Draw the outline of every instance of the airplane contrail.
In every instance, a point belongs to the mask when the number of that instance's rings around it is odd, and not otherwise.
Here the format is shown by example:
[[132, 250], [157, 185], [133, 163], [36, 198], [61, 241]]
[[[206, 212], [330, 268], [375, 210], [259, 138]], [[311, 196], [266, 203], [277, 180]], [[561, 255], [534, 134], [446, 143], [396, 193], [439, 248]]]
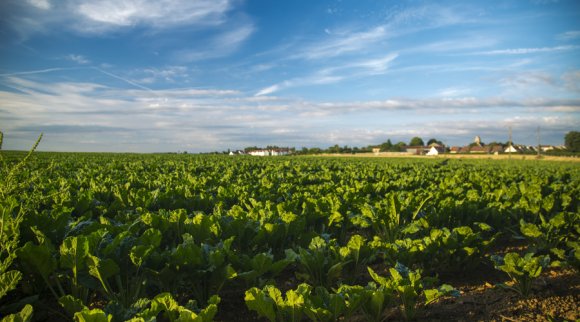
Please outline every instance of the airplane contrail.
[[103, 70], [97, 67], [90, 67], [93, 69], [111, 77], [118, 79], [136, 87], [142, 89], [146, 90], [154, 94], [157, 94], [154, 90], [145, 86], [139, 84], [127, 79], [122, 77]]
[[0, 74], [0, 77], [11, 76], [28, 75], [45, 73], [61, 71], [67, 70], [92, 69], [109, 76], [118, 79], [131, 85], [141, 89], [146, 90], [152, 93], [156, 92], [152, 89], [147, 87], [139, 84], [130, 80], [114, 74], [106, 71], [94, 66], [90, 67], [59, 67], [28, 71], [16, 72]]
[[80, 69], [85, 67], [74, 67], [62, 68], [58, 67], [56, 68], [52, 68], [37, 70], [29, 71], [17, 72], [0, 74], [0, 76], [12, 76], [25, 75], [36, 74], [52, 72], [58, 71], [69, 70]]

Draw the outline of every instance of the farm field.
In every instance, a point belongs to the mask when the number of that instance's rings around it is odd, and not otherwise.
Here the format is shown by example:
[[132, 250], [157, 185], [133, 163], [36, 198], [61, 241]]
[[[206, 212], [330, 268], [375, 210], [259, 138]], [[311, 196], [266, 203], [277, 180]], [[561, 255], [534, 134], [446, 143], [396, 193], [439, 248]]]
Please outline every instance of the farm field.
[[0, 317], [8, 321], [213, 321], [381, 321], [386, 320], [555, 321], [580, 319], [579, 236], [580, 167], [574, 162], [555, 162], [543, 160], [485, 160], [475, 159], [278, 157], [274, 158], [157, 154], [34, 153], [23, 163], [26, 153], [4, 152], [0, 180]]

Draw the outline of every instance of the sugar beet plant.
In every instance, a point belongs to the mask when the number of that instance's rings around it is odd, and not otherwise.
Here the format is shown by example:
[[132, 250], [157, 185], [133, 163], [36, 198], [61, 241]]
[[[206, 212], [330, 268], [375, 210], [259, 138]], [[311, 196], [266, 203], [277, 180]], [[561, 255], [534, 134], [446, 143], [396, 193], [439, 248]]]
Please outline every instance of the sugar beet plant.
[[402, 316], [408, 320], [413, 320], [416, 316], [419, 300], [426, 305], [434, 302], [444, 296], [458, 296], [458, 292], [449, 285], [444, 284], [436, 288], [431, 288], [434, 279], [422, 278], [419, 270], [412, 271], [400, 263], [395, 268], [391, 268], [389, 278], [381, 276], [368, 266], [368, 271], [373, 281], [365, 287], [354, 285], [342, 285], [333, 292], [322, 286], [313, 288], [307, 283], [300, 284], [295, 290], [288, 290], [284, 297], [278, 288], [272, 285], [267, 285], [262, 289], [254, 287], [245, 292], [245, 301], [248, 308], [272, 322], [279, 321], [300, 321], [304, 315], [313, 321], [337, 321], [341, 316], [347, 320], [356, 315], [363, 316], [368, 321], [385, 321], [389, 316], [389, 312], [397, 306], [401, 306]]
[[532, 283], [550, 263], [550, 257], [547, 255], [541, 255], [537, 256], [533, 253], [527, 253], [523, 256], [513, 252], [507, 254], [503, 257], [499, 256], [492, 256], [491, 258], [495, 265], [495, 268], [504, 272], [512, 279], [513, 285], [499, 284], [500, 287], [512, 290], [525, 297], [531, 294], [532, 287]]

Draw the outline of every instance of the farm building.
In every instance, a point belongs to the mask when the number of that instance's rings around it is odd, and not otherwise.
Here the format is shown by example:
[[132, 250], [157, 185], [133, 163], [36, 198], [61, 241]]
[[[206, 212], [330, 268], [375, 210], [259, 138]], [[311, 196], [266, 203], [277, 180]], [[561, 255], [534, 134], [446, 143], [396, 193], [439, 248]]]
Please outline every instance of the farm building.
[[[432, 144], [428, 146], [408, 146], [404, 147], [406, 152], [409, 154], [416, 155], [437, 155], [445, 152], [445, 147], [441, 145], [437, 144]], [[436, 151], [437, 154], [433, 154], [436, 153], [432, 151]]]
[[290, 154], [290, 150], [288, 149], [259, 149], [261, 150], [256, 150], [250, 151], [247, 153], [253, 156], [281, 156]]
[[431, 156], [439, 155], [439, 153], [438, 149], [434, 146], [432, 146], [426, 154], [426, 155]]
[[486, 146], [474, 146], [468, 151], [471, 153], [488, 153], [490, 152], [490, 148]]
[[461, 149], [461, 147], [455, 146], [454, 146], [450, 148], [450, 153], [454, 154], [458, 153]]
[[520, 152], [519, 149], [517, 149], [512, 145], [508, 146], [504, 151], [506, 153], [515, 153]]

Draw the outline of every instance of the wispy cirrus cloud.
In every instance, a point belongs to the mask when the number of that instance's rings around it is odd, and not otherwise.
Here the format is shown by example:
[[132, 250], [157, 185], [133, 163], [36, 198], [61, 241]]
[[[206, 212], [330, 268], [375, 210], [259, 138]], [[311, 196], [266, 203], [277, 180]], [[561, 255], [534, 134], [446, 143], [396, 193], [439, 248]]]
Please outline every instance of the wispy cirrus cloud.
[[563, 33], [558, 34], [556, 37], [558, 40], [565, 41], [575, 40], [580, 38], [580, 30], [570, 30], [572, 31], [567, 31]]
[[387, 22], [369, 27], [332, 30], [325, 28], [325, 39], [318, 39], [310, 44], [306, 44], [295, 54], [291, 55], [289, 59], [299, 59], [314, 60], [325, 59], [363, 51], [382, 49], [388, 48], [387, 40], [421, 31], [470, 22], [474, 19], [469, 8], [461, 7], [446, 7], [432, 4], [392, 11], [387, 18]]
[[151, 67], [143, 68], [135, 70], [131, 73], [133, 78], [136, 78], [136, 82], [143, 84], [151, 84], [156, 82], [161, 81], [172, 83], [179, 81], [188, 83], [187, 82], [191, 72], [187, 66], [171, 65], [173, 66]]
[[387, 34], [387, 30], [386, 26], [378, 26], [367, 30], [351, 32], [342, 32], [337, 34], [333, 34], [331, 38], [322, 42], [309, 45], [299, 53], [290, 57], [290, 58], [301, 59], [319, 59], [333, 57], [352, 52], [358, 51], [386, 38]]
[[477, 55], [520, 55], [540, 53], [545, 53], [561, 51], [567, 51], [580, 49], [580, 46], [572, 45], [568, 45], [564, 46], [546, 47], [524, 48], [519, 48], [503, 49], [486, 51], [471, 53]]
[[171, 1], [167, 0], [153, 1], [149, 1], [139, 0], [135, 1], [117, 0], [103, 0], [101, 1], [81, 1], [73, 8], [74, 12], [86, 18], [90, 22], [100, 23], [106, 26], [133, 26], [142, 24], [157, 27], [165, 27], [174, 25], [198, 23], [216, 24], [221, 22], [222, 16], [230, 7], [230, 2], [226, 0], [217, 0], [209, 1], [205, 0], [195, 1]]
[[575, 92], [580, 92], [580, 70], [575, 70], [566, 73], [562, 75], [562, 79], [564, 82], [564, 87], [569, 90]]
[[26, 0], [26, 2], [34, 7], [39, 9], [46, 10], [50, 9], [52, 6], [49, 0]]
[[295, 78], [278, 83], [259, 90], [254, 96], [268, 95], [281, 90], [293, 87], [326, 84], [339, 82], [343, 80], [376, 75], [384, 74], [392, 62], [398, 57], [398, 53], [392, 53], [380, 58], [372, 58], [351, 63], [341, 64], [334, 66], [321, 69], [309, 76]]
[[66, 59], [82, 65], [91, 63], [91, 61], [89, 59], [82, 55], [81, 55], [70, 54], [65, 57]]
[[55, 26], [89, 35], [100, 34], [138, 27], [160, 30], [181, 26], [197, 25], [202, 26], [216, 26], [225, 22], [227, 13], [232, 9], [233, 3], [229, 0], [199, 0], [195, 1], [181, 0], [161, 0], [157, 1], [137, 0], [104, 0], [100, 1], [74, 0], [53, 1], [49, 0], [28, 0], [24, 3], [10, 2], [5, 10], [10, 10], [14, 14], [5, 20], [21, 33], [45, 32]]
[[215, 58], [226, 56], [237, 50], [240, 45], [254, 33], [255, 29], [254, 25], [251, 23], [246, 21], [231, 28], [223, 32], [214, 38], [208, 43], [196, 48], [188, 49], [182, 49], [177, 51], [173, 54], [174, 58], [181, 62], [189, 62]]
[[326, 110], [333, 113], [341, 112], [350, 112], [368, 110], [413, 110], [436, 111], [441, 112], [445, 110], [457, 111], [455, 109], [470, 109], [475, 108], [482, 109], [508, 107], [540, 108], [561, 107], [565, 106], [570, 107], [576, 111], [580, 111], [580, 99], [539, 99], [513, 100], [499, 97], [495, 98], [455, 97], [450, 97], [446, 98], [406, 99], [394, 99], [375, 101], [342, 102], [336, 103], [325, 103], [318, 105], [321, 110]]

